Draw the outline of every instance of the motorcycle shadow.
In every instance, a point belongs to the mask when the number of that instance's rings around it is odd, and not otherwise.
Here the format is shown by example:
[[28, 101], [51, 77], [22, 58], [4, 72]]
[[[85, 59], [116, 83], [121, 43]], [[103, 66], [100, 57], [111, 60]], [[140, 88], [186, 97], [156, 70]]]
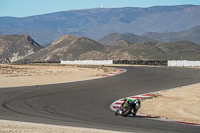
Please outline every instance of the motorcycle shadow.
[[136, 115], [137, 116], [130, 115], [126, 115], [128, 116], [121, 116], [124, 117], [128, 117], [133, 118], [131, 117], [138, 118], [147, 118], [149, 116]]

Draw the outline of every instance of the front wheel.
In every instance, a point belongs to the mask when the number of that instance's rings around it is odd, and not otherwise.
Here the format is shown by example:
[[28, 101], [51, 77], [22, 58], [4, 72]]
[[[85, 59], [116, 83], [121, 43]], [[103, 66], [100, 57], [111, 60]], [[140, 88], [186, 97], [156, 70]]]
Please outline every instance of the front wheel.
[[115, 115], [118, 115], [119, 108], [115, 113]]

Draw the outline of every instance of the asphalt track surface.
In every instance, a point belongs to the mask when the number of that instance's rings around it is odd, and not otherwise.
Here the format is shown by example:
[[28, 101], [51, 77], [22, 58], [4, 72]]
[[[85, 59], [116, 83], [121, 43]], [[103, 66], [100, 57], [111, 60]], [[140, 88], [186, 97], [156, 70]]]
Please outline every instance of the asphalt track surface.
[[166, 89], [187, 85], [200, 82], [200, 69], [178, 68], [156, 67], [157, 68], [149, 67], [122, 67], [128, 70], [127, 72], [116, 76], [99, 79], [78, 82], [50, 85], [34, 86], [30, 87], [2, 88], [0, 90], [0, 119], [9, 120], [15, 120], [20, 121], [42, 123], [60, 125], [83, 127], [113, 130], [119, 131], [140, 132], [144, 133], [147, 132], [172, 132], [191, 133], [200, 131], [200, 127], [175, 123], [152, 120], [141, 117], [127, 117], [115, 116], [113, 111], [109, 107], [111, 103], [123, 97], [146, 93]]

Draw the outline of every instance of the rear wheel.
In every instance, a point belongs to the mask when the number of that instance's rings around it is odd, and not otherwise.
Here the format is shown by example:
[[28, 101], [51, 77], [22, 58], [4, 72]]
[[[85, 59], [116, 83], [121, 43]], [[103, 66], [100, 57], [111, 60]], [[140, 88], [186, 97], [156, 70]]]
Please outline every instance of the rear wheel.
[[126, 107], [128, 108], [124, 108], [124, 110], [123, 110], [121, 115], [124, 116], [126, 116], [130, 114], [132, 109], [132, 107]]

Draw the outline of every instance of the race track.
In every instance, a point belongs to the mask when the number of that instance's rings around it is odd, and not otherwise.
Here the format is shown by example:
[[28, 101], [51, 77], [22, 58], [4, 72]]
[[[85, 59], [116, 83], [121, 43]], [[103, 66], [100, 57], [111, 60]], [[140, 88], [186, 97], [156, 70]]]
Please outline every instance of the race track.
[[200, 127], [188, 125], [166, 122], [147, 119], [142, 117], [127, 117], [115, 116], [113, 111], [109, 107], [112, 102], [123, 97], [140, 94], [187, 85], [200, 82], [200, 69], [178, 68], [156, 67], [157, 68], [149, 67], [122, 67], [128, 70], [126, 73], [119, 75], [105, 78], [78, 82], [39, 86], [12, 88], [0, 88], [0, 119], [32, 122], [49, 124], [73, 126], [94, 128], [134, 132], [172, 132], [191, 133], [200, 131]]

